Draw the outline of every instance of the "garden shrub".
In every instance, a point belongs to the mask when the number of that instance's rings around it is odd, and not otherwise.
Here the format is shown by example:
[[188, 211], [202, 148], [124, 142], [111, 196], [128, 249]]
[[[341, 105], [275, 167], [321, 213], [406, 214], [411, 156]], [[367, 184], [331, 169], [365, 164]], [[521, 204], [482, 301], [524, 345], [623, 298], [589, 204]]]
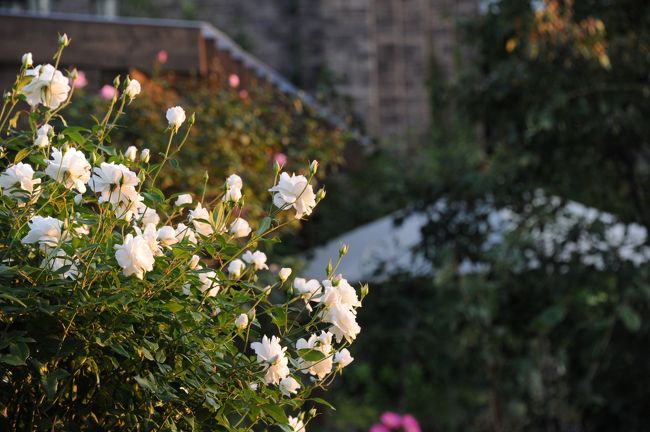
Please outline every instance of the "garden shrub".
[[[211, 169], [195, 195], [183, 193], [166, 194], [157, 187], [159, 181], [176, 190], [165, 169], [190, 148], [199, 160], [214, 151], [196, 144], [202, 137], [191, 127], [211, 120], [187, 115], [179, 105], [166, 110], [165, 139], [160, 153], [142, 147], [159, 139], [151, 136], [124, 150], [124, 141], [111, 139], [126, 108], [141, 95], [142, 87], [136, 79], [116, 80], [117, 93], [107, 103], [109, 109], [88, 128], [68, 122], [63, 114], [71, 109], [76, 71], [69, 78], [56, 68], [68, 38], [61, 36], [54, 64], [33, 66], [30, 53], [25, 55], [17, 81], [5, 95], [1, 112], [0, 205], [0, 426], [1, 430], [217, 430], [240, 431], [275, 425], [283, 431], [300, 431], [317, 414], [313, 405], [328, 403], [312, 396], [312, 390], [325, 388], [351, 360], [347, 347], [360, 332], [355, 311], [362, 305], [356, 290], [336, 271], [337, 265], [328, 266], [328, 279], [321, 282], [292, 277], [289, 267], [271, 274], [263, 249], [276, 240], [271, 234], [309, 215], [325, 193], [313, 189], [318, 163], [305, 164], [302, 174], [289, 174], [276, 165], [274, 186], [268, 189], [273, 202], [268, 211], [251, 211], [245, 220], [242, 205], [248, 197], [242, 178], [227, 169], [227, 181], [216, 180], [223, 173]], [[269, 160], [262, 143], [255, 143], [250, 152], [258, 163]], [[252, 213], [264, 216], [253, 222]], [[26, 101], [32, 109], [21, 109]], [[208, 109], [200, 115], [214, 115]], [[237, 140], [234, 129], [228, 135]]]

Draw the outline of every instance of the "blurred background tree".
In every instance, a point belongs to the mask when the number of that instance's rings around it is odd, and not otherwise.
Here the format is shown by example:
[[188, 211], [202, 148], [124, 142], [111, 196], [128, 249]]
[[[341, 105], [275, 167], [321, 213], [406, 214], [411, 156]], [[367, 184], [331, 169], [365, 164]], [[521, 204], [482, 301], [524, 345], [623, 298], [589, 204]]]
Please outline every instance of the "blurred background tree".
[[[237, 85], [224, 86], [223, 81], [215, 77], [204, 79], [183, 78], [162, 74], [150, 79], [134, 70], [131, 74], [143, 84], [143, 95], [133, 102], [123, 120], [125, 125], [117, 130], [113, 138], [114, 143], [123, 149], [134, 144], [138, 149], [149, 148], [154, 158], [165, 152], [166, 143], [161, 138], [166, 127], [165, 110], [171, 106], [182, 105], [189, 114], [196, 113], [196, 124], [183, 150], [181, 171], [178, 161], [172, 160], [162, 172], [160, 186], [165, 192], [192, 191], [199, 197], [205, 192], [206, 199], [210, 200], [222, 194], [225, 178], [234, 173], [242, 176], [247, 206], [243, 208], [244, 213], [262, 209], [261, 203], [268, 206], [271, 200], [266, 179], [274, 174], [274, 166], [277, 161], [288, 170], [297, 172], [316, 158], [320, 164], [319, 176], [322, 180], [328, 172], [335, 172], [342, 161], [342, 151], [352, 139], [349, 133], [333, 124], [300, 100], [265, 87], [256, 87], [245, 91]], [[78, 123], [89, 120], [88, 112], [101, 118], [105, 104], [99, 95], [82, 92], [77, 97], [76, 112], [71, 114]], [[231, 76], [231, 84], [237, 84], [239, 79]], [[210, 172], [213, 177], [206, 180], [205, 174]], [[250, 214], [252, 218], [261, 214]]]
[[[633, 259], [643, 246], [639, 244], [624, 254], [616, 245], [640, 232], [640, 243], [648, 241], [641, 226], [650, 227], [648, 180], [650, 89], [650, 5], [643, 1], [553, 0], [530, 2], [504, 0], [490, 2], [486, 12], [467, 27], [468, 42], [476, 48], [474, 66], [456, 82], [432, 75], [431, 86], [435, 125], [425, 163], [423, 153], [416, 155], [418, 169], [402, 170], [409, 163], [389, 158], [365, 174], [370, 179], [392, 171], [402, 173], [387, 180], [389, 187], [369, 190], [356, 206], [367, 204], [381, 215], [396, 208], [374, 205], [386, 198], [408, 199], [411, 209], [430, 213], [429, 223], [422, 227], [422, 241], [416, 253], [426, 256], [437, 270], [431, 279], [399, 274], [373, 288], [361, 317], [365, 331], [355, 350], [357, 366], [343, 379], [335, 405], [342, 409], [327, 418], [328, 428], [362, 430], [387, 409], [413, 413], [428, 431], [640, 431], [648, 429], [650, 363], [647, 342], [650, 335], [650, 288], [647, 265]], [[520, 216], [510, 230], [495, 243], [489, 226], [496, 211], [503, 208]], [[598, 209], [570, 216], [571, 200]], [[446, 205], [433, 214], [431, 204], [443, 199]], [[562, 234], [540, 242], [540, 236], [559, 230]], [[625, 229], [618, 221], [640, 224]], [[576, 248], [586, 237], [595, 242]], [[331, 196], [343, 191], [330, 185]], [[462, 270], [468, 262], [476, 271]]]

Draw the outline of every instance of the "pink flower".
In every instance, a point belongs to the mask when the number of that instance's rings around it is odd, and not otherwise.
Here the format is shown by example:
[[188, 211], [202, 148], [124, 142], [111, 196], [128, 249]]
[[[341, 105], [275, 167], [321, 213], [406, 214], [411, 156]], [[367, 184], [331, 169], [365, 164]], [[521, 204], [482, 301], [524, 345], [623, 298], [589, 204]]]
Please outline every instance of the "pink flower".
[[391, 429], [396, 429], [401, 427], [402, 423], [402, 417], [398, 414], [393, 412], [387, 411], [382, 414], [380, 418], [381, 422], [386, 426]]
[[245, 90], [240, 90], [239, 95], [240, 99], [245, 100], [248, 98], [248, 92]]
[[405, 414], [402, 418], [402, 425], [404, 432], [421, 432], [421, 429], [419, 424], [415, 418], [411, 415], [409, 414]]
[[85, 73], [82, 71], [77, 71], [77, 77], [75, 81], [74, 82], [74, 87], [78, 89], [84, 88], [88, 83]]
[[284, 166], [287, 162], [287, 156], [284, 154], [280, 152], [278, 152], [273, 156], [273, 160], [279, 164], [279, 165]]
[[231, 87], [235, 88], [239, 86], [240, 82], [240, 80], [239, 76], [235, 74], [231, 74], [228, 79], [230, 87]]
[[382, 424], [375, 424], [370, 427], [369, 432], [390, 432], [390, 429], [389, 429], [385, 426]]
[[104, 85], [100, 90], [100, 95], [103, 99], [108, 100], [112, 99], [113, 97], [117, 95], [117, 90], [115, 87], [108, 85]]
[[162, 64], [166, 63], [168, 59], [168, 54], [166, 50], [160, 50], [157, 54], [157, 61]]

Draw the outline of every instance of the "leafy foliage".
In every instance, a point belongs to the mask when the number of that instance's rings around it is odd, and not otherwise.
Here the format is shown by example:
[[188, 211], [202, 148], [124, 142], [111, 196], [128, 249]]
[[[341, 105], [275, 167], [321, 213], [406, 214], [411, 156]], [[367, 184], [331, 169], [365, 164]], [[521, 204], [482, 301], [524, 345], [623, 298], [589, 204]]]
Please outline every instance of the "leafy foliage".
[[[125, 109], [140, 92], [139, 82], [128, 78], [108, 104], [108, 110], [88, 127], [68, 122], [62, 113], [71, 107], [72, 90], [60, 79], [61, 97], [52, 109], [53, 79], [42, 74], [44, 67], [31, 68], [31, 60], [23, 60], [23, 67], [0, 112], [1, 153], [0, 239], [0, 427], [4, 430], [139, 430], [143, 431], [210, 430], [242, 431], [260, 427], [296, 432], [316, 414], [299, 412], [305, 403], [329, 405], [311, 394], [314, 389], [324, 389], [350, 360], [340, 356], [355, 336], [343, 327], [332, 328], [341, 314], [353, 321], [359, 302], [356, 291], [340, 277], [330, 273], [327, 304], [315, 293], [313, 314], [301, 297], [293, 296], [292, 282], [266, 271], [266, 256], [258, 250], [278, 241], [271, 234], [287, 226], [293, 218], [279, 216], [300, 204], [308, 215], [323, 195], [312, 192], [316, 163], [291, 178], [277, 168], [275, 174], [283, 196], [275, 189], [274, 208], [248, 212], [265, 216], [251, 227], [243, 218], [242, 198], [228, 198], [241, 184], [206, 181], [206, 191], [194, 209], [178, 200], [180, 193], [166, 194], [157, 187], [156, 179], [167, 176], [165, 168], [188, 151], [196, 153], [195, 164], [208, 152], [193, 144], [194, 115], [182, 126], [185, 112], [177, 106], [168, 127], [152, 127], [167, 135], [165, 150], [148, 158], [130, 149], [124, 152], [112, 145], [111, 133], [118, 129]], [[301, 378], [320, 361], [331, 365], [317, 380]], [[304, 338], [312, 339], [320, 329], [319, 343], [301, 354], [296, 345]], [[54, 70], [69, 39], [61, 37]], [[343, 332], [334, 343], [328, 330]], [[236, 136], [237, 126], [226, 134], [239, 143]], [[345, 288], [346, 303], [336, 295]], [[33, 109], [21, 109], [26, 99]]]

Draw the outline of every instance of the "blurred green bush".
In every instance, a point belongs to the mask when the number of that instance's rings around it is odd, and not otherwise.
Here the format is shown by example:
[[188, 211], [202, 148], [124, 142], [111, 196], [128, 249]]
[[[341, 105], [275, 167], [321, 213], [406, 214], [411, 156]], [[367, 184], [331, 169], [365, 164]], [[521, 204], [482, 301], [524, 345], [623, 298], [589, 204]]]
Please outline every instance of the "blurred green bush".
[[[205, 196], [209, 199], [218, 195], [227, 176], [235, 172], [242, 177], [249, 206], [244, 206], [244, 212], [251, 212], [250, 217], [259, 217], [255, 210], [270, 202], [265, 179], [274, 175], [274, 161], [286, 161], [285, 170], [297, 172], [315, 158], [320, 164], [319, 175], [321, 179], [340, 164], [342, 151], [351, 138], [347, 131], [334, 125], [301, 100], [265, 87], [256, 87], [245, 90], [226, 86], [217, 77], [203, 78], [182, 78], [171, 75], [160, 75], [151, 79], [133, 70], [132, 75], [143, 83], [143, 95], [132, 103], [123, 120], [124, 125], [114, 132], [113, 143], [119, 147], [134, 145], [139, 149], [150, 148], [153, 154], [164, 153], [166, 143], [161, 137], [166, 123], [162, 120], [166, 109], [176, 105], [184, 106], [189, 115], [196, 112], [196, 123], [178, 161], [172, 161], [161, 174], [160, 185], [164, 192], [191, 191], [202, 196], [206, 172], [210, 175], [205, 188]], [[76, 106], [69, 116], [77, 123], [88, 122], [88, 113], [103, 117], [104, 104], [100, 96], [82, 89], [76, 96]]]

